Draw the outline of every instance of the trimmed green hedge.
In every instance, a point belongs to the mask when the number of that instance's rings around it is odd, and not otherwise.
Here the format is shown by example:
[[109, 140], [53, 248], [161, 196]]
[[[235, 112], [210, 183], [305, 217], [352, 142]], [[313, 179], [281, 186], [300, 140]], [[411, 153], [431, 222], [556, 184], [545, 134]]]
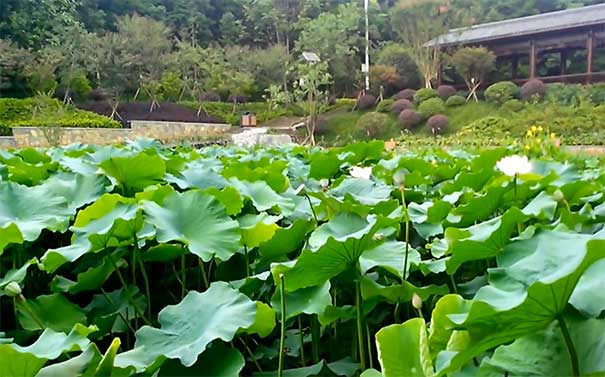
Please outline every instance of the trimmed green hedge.
[[[204, 108], [209, 115], [223, 120], [227, 123], [234, 125], [239, 125], [241, 114], [245, 112], [251, 112], [256, 115], [258, 124], [284, 116], [298, 116], [302, 115], [302, 110], [292, 106], [279, 106], [276, 110], [269, 109], [268, 103], [262, 102], [250, 102], [236, 105], [235, 113], [233, 103], [225, 102], [204, 102]], [[178, 104], [197, 110], [200, 103], [193, 101], [185, 101]]]
[[[77, 109], [71, 106], [64, 106], [60, 101], [53, 99], [45, 99], [27, 98], [23, 99], [7, 98], [0, 98], [0, 135], [11, 135], [11, 128], [18, 127], [73, 127], [96, 128], [121, 128], [120, 123], [107, 117], [86, 111]], [[34, 114], [35, 107], [42, 108]]]

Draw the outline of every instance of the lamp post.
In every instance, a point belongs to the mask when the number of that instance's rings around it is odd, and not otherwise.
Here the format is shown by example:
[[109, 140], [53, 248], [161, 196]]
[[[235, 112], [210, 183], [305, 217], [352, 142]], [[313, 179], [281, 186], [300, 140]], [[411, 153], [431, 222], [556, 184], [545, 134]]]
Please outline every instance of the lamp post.
[[364, 0], [365, 18], [365, 36], [366, 40], [365, 53], [365, 63], [363, 69], [365, 76], [365, 88], [366, 92], [370, 90], [370, 79], [369, 74], [370, 70], [369, 49], [370, 45], [369, 32], [369, 0]]

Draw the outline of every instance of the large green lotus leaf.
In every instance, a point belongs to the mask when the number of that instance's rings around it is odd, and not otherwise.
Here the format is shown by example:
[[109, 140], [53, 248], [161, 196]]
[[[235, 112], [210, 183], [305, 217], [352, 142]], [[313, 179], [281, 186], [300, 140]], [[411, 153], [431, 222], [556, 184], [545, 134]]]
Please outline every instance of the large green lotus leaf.
[[426, 240], [433, 236], [443, 233], [443, 221], [445, 220], [452, 208], [452, 204], [443, 200], [437, 200], [433, 201], [427, 201], [421, 204], [411, 203], [408, 206], [408, 211], [410, 220], [413, 224], [413, 226], [420, 236]]
[[409, 320], [402, 324], [395, 324], [382, 328], [376, 335], [376, 345], [379, 359], [382, 371], [382, 376], [387, 377], [399, 377], [403, 376], [416, 377], [426, 377], [433, 376], [434, 372], [430, 355], [428, 344], [427, 330], [424, 320], [420, 318], [415, 318]]
[[85, 205], [93, 202], [103, 195], [107, 190], [106, 188], [110, 183], [107, 178], [99, 175], [90, 175], [70, 174], [64, 173], [55, 175], [38, 187], [45, 192], [48, 197], [62, 197], [66, 202], [70, 210], [74, 212]]
[[226, 179], [219, 174], [221, 167], [208, 164], [204, 161], [197, 161], [188, 164], [187, 167], [176, 176], [169, 174], [166, 175], [166, 181], [175, 184], [182, 189], [196, 188], [203, 189], [213, 188], [221, 189], [228, 185]]
[[228, 348], [221, 342], [216, 342], [202, 354], [194, 365], [190, 367], [185, 367], [176, 360], [167, 360], [160, 369], [159, 376], [174, 376], [183, 377], [187, 376], [196, 377], [239, 377], [241, 371], [245, 365], [245, 360], [242, 354], [236, 349], [232, 348]]
[[382, 297], [391, 303], [408, 302], [412, 300], [413, 294], [417, 294], [423, 301], [434, 295], [444, 295], [448, 293], [448, 287], [446, 286], [429, 285], [420, 287], [417, 287], [406, 281], [401, 284], [386, 286], [381, 285], [377, 282], [367, 277], [363, 277], [361, 280], [361, 294], [364, 299], [369, 299], [375, 297]]
[[98, 165], [107, 175], [115, 180], [115, 182], [123, 188], [123, 194], [130, 196], [135, 194], [136, 192], [141, 191], [146, 187], [161, 182], [166, 172], [165, 162], [161, 157], [156, 154], [140, 153], [136, 155], [127, 157], [111, 157]]
[[[16, 305], [18, 321], [24, 329], [29, 331], [42, 330], [47, 328], [59, 332], [68, 332], [78, 323], [86, 323], [87, 321], [85, 314], [80, 307], [74, 304], [61, 294], [56, 293], [49, 295], [42, 295], [35, 298], [27, 300], [27, 309], [22, 302]], [[38, 320], [36, 321], [33, 316]]]
[[13, 182], [29, 186], [37, 185], [46, 180], [50, 176], [52, 172], [56, 171], [58, 167], [58, 163], [46, 163], [40, 162], [31, 164], [20, 159], [16, 159], [8, 164], [8, 179]]
[[228, 215], [234, 216], [240, 213], [244, 205], [243, 199], [239, 193], [235, 188], [229, 186], [220, 190], [215, 187], [211, 187], [203, 191], [213, 196], [220, 202], [225, 206]]
[[[300, 289], [293, 292], [286, 292], [285, 298], [286, 308], [286, 318], [289, 319], [299, 315], [302, 313], [309, 314], [322, 314], [331, 303], [330, 286], [330, 282], [326, 281], [324, 284]], [[276, 289], [271, 301], [271, 305], [279, 316], [281, 316], [281, 309], [280, 305], [281, 299], [280, 289]]]
[[[516, 340], [511, 344], [498, 347], [491, 358], [485, 358], [482, 362], [477, 375], [481, 377], [500, 377], [506, 375], [520, 377], [530, 377], [572, 376], [572, 370], [570, 357], [558, 323], [553, 321], [546, 329], [529, 334]], [[580, 372], [582, 376], [599, 376], [605, 374], [605, 340], [605, 319], [585, 319], [566, 315], [565, 319], [575, 348], [579, 359]]]
[[77, 274], [76, 282], [56, 274], [51, 282], [51, 289], [56, 292], [68, 292], [72, 294], [77, 294], [86, 291], [95, 290], [101, 288], [106, 280], [115, 272], [114, 264], [119, 268], [127, 267], [127, 262], [121, 258], [125, 252], [122, 251], [98, 260], [96, 265], [89, 268], [85, 271]]
[[[284, 370], [282, 376], [285, 377], [310, 377], [314, 376], [319, 377], [336, 377], [340, 376], [351, 377], [359, 370], [359, 365], [350, 359], [346, 359], [328, 363], [322, 360], [318, 363], [311, 366]], [[274, 377], [278, 376], [277, 370], [270, 372], [258, 372], [254, 373], [253, 377]]]
[[448, 247], [446, 254], [452, 255], [446, 263], [448, 273], [452, 274], [465, 262], [490, 258], [498, 255], [509, 242], [511, 236], [517, 229], [517, 224], [523, 221], [526, 217], [521, 211], [513, 207], [500, 216], [472, 226], [465, 229], [453, 228], [446, 229], [444, 237]]
[[391, 195], [392, 187], [365, 179], [355, 178], [347, 178], [342, 181], [336, 187], [331, 189], [328, 194], [342, 201], [349, 200], [355, 201], [365, 205], [373, 206], [381, 202], [389, 200]]
[[489, 270], [490, 284], [481, 288], [469, 305], [456, 305], [451, 313], [445, 313], [432, 324], [438, 328], [457, 330], [456, 349], [443, 352], [437, 357], [438, 374], [443, 375], [457, 370], [472, 358], [489, 349], [528, 334], [545, 328], [564, 310], [577, 283], [584, 272], [596, 261], [605, 257], [605, 231], [592, 235], [572, 233], [555, 230], [541, 232], [532, 238], [515, 242], [506, 246], [505, 251], [498, 256], [498, 268]]
[[[380, 267], [399, 277], [403, 277], [403, 268], [405, 261], [405, 242], [394, 241], [390, 240], [364, 252], [359, 258], [360, 272], [365, 273], [376, 267]], [[408, 245], [408, 250], [407, 271], [409, 272], [412, 265], [419, 265], [421, 258], [419, 252]]]
[[244, 330], [250, 334], [258, 334], [262, 338], [269, 336], [272, 332], [276, 325], [276, 312], [268, 305], [262, 302], [258, 301], [256, 303], [256, 315], [254, 323], [248, 328]]
[[66, 361], [47, 366], [41, 369], [36, 375], [36, 377], [60, 377], [71, 376], [75, 377], [86, 376], [94, 376], [94, 373], [98, 365], [102, 358], [102, 356], [94, 343], [91, 343], [80, 355], [71, 358]]
[[105, 194], [94, 203], [78, 213], [74, 225], [71, 229], [73, 233], [72, 244], [58, 249], [50, 249], [42, 256], [42, 264], [44, 269], [51, 273], [55, 271], [65, 263], [74, 261], [90, 252], [99, 252], [109, 247], [132, 245], [135, 236], [142, 226], [143, 222], [139, 207], [133, 199], [125, 198], [117, 194]]
[[335, 150], [321, 150], [315, 152], [309, 156], [309, 163], [310, 167], [309, 178], [319, 179], [326, 178], [331, 179], [339, 171], [342, 161], [339, 159]]
[[553, 220], [555, 213], [558, 203], [550, 195], [543, 191], [542, 191], [529, 203], [522, 209], [523, 214], [537, 218], [543, 220]]
[[257, 215], [251, 214], [243, 215], [237, 219], [241, 233], [241, 243], [251, 249], [257, 247], [261, 244], [272, 239], [275, 233], [280, 227], [276, 224], [281, 218], [281, 216], [271, 216], [264, 212]]
[[349, 213], [339, 213], [333, 219], [317, 228], [311, 235], [308, 241], [309, 249], [304, 251], [298, 258], [294, 266], [284, 272], [286, 290], [290, 291], [321, 284], [358, 263], [359, 257], [367, 250], [371, 249], [385, 241], [382, 232], [392, 232], [392, 226], [397, 225], [397, 220], [371, 215], [365, 218]]
[[247, 181], [251, 180], [258, 181], [265, 181], [272, 189], [278, 193], [284, 192], [289, 185], [288, 177], [283, 173], [286, 169], [287, 165], [284, 161], [270, 161], [267, 159], [262, 159], [259, 161], [254, 161], [238, 162], [226, 164], [222, 172], [223, 176], [228, 179], [233, 177]]
[[314, 227], [314, 223], [307, 220], [301, 219], [294, 222], [289, 226], [285, 228], [278, 228], [272, 238], [259, 246], [259, 251], [261, 256], [266, 259], [273, 259], [281, 257], [295, 251], [299, 250], [304, 243], [306, 236]]
[[197, 190], [193, 190], [183, 193], [174, 193], [166, 197], [161, 206], [153, 202], [143, 202], [143, 207], [146, 214], [146, 220], [156, 228], [158, 242], [180, 241], [187, 245], [190, 251], [207, 262], [216, 256], [222, 260], [227, 260], [235, 253], [239, 251], [240, 235], [238, 223], [230, 218], [226, 213], [224, 208], [214, 197]]
[[295, 204], [294, 201], [277, 193], [266, 183], [262, 181], [256, 181], [252, 182], [239, 180], [235, 178], [231, 178], [228, 183], [237, 190], [241, 195], [250, 199], [254, 207], [260, 212], [274, 209], [278, 209], [280, 213], [286, 216], [292, 213], [295, 208]]
[[21, 283], [25, 280], [27, 273], [28, 268], [32, 265], [38, 264], [37, 258], [32, 258], [31, 260], [27, 261], [24, 265], [17, 269], [12, 269], [6, 272], [6, 274], [0, 280], [0, 297], [4, 295], [4, 289], [8, 284], [12, 282]]
[[584, 272], [572, 294], [569, 301], [574, 307], [587, 316], [598, 317], [605, 308], [605, 259], [601, 259], [593, 264]]
[[54, 360], [64, 353], [75, 351], [80, 351], [86, 349], [91, 342], [85, 337], [90, 333], [96, 329], [93, 327], [88, 327], [78, 324], [67, 334], [46, 329], [34, 343], [27, 347], [23, 347], [16, 344], [0, 344], [0, 376], [13, 377], [33, 377], [45, 364], [49, 360]]
[[180, 359], [181, 363], [187, 367], [193, 365], [209, 343], [216, 339], [230, 341], [240, 328], [248, 328], [254, 323], [256, 314], [256, 304], [246, 296], [231, 288], [225, 282], [218, 282], [212, 284], [206, 292], [202, 293], [190, 291], [179, 304], [166, 307], [159, 312], [158, 319], [161, 329], [145, 326], [136, 331], [136, 341], [134, 349], [118, 355], [116, 359], [115, 365], [122, 368], [133, 367], [138, 371], [142, 371], [153, 364], [158, 358]]
[[127, 293], [122, 289], [95, 295], [92, 300], [84, 309], [90, 319], [99, 329], [93, 336], [103, 337], [111, 333], [118, 333], [130, 331], [128, 325], [125, 321], [126, 318], [133, 319], [137, 316], [137, 312], [143, 313], [147, 306], [147, 298], [134, 286], [130, 286]]
[[23, 238], [18, 226], [14, 223], [12, 223], [7, 226], [3, 228], [0, 228], [0, 255], [1, 255], [5, 247], [11, 244], [20, 244], [23, 242]]
[[351, 164], [357, 164], [364, 161], [378, 162], [383, 156], [384, 152], [384, 141], [380, 140], [371, 140], [373, 141], [351, 143], [336, 150], [341, 152], [340, 157]]
[[490, 218], [500, 207], [504, 195], [507, 189], [502, 187], [492, 187], [484, 193], [474, 196], [458, 207], [452, 210], [450, 215], [447, 219], [447, 224], [458, 227], [465, 227], [480, 221]]
[[325, 308], [324, 312], [318, 315], [318, 320], [322, 326], [327, 326], [336, 321], [344, 321], [351, 320], [356, 318], [356, 311], [355, 307], [350, 305], [338, 306], [332, 306], [330, 305]]
[[66, 230], [72, 213], [66, 204], [65, 199], [61, 197], [48, 196], [46, 190], [39, 186], [33, 187], [29, 187], [7, 182], [0, 182], [0, 228], [6, 229], [9, 225], [14, 224], [18, 227], [24, 241], [33, 241], [37, 239], [41, 232], [45, 229], [62, 232]]
[[143, 261], [156, 262], [169, 262], [188, 253], [187, 249], [183, 245], [165, 244], [161, 244], [154, 246], [150, 247], [147, 251], [142, 254]]
[[116, 356], [118, 351], [121, 344], [121, 339], [116, 337], [113, 340], [95, 370], [95, 376], [106, 376], [117, 375], [113, 372], [115, 371], [114, 365]]

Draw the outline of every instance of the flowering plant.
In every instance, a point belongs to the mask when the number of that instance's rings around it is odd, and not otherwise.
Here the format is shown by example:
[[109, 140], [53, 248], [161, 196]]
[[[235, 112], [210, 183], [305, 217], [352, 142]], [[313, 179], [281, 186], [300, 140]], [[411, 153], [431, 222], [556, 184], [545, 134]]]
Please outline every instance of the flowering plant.
[[349, 172], [349, 173], [352, 177], [357, 178], [369, 180], [372, 173], [372, 167], [360, 167], [356, 166], [352, 168], [351, 168]]
[[538, 157], [553, 155], [558, 152], [560, 145], [560, 140], [555, 133], [551, 133], [541, 126], [534, 126], [529, 127], [525, 135], [524, 146], [524, 150], [527, 154]]

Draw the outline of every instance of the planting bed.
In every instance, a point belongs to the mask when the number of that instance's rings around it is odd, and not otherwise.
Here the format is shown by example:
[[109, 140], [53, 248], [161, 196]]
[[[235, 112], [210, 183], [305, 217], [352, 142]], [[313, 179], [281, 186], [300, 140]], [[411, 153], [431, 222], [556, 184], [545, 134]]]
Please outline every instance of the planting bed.
[[383, 142], [358, 143], [337, 149], [309, 149], [299, 146], [248, 151], [231, 147], [165, 148], [152, 141], [136, 141], [124, 147], [76, 146], [43, 150], [26, 149], [0, 153], [0, 376], [120, 376], [125, 375], [194, 376], [508, 376], [603, 375], [605, 371], [605, 273], [605, 169], [600, 159], [572, 160], [561, 157], [527, 160], [520, 158], [502, 160], [515, 150], [461, 151], [385, 152]]

